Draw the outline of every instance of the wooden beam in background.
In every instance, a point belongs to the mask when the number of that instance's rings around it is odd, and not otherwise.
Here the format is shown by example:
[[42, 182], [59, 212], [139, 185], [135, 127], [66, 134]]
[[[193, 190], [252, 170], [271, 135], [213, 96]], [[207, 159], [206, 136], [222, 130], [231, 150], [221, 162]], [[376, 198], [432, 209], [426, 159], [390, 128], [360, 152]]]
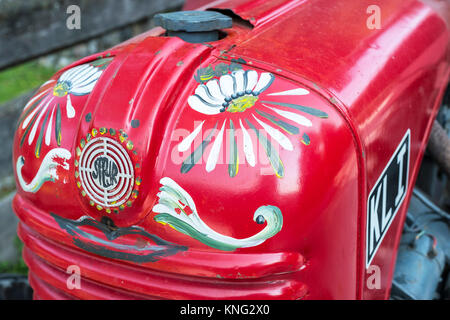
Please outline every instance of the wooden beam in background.
[[[142, 20], [150, 18], [157, 12], [176, 10], [183, 5], [185, 0], [77, 0], [0, 0], [0, 70], [76, 44], [102, 35], [113, 30], [118, 29]], [[67, 8], [71, 5], [78, 5], [81, 10], [81, 30], [69, 30], [66, 25], [68, 17]]]

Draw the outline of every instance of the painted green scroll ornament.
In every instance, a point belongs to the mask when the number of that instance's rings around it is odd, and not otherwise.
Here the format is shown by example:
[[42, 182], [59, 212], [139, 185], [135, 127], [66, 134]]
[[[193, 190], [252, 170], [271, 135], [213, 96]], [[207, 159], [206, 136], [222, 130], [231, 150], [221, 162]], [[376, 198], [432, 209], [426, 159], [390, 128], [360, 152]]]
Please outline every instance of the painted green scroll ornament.
[[49, 182], [56, 182], [59, 178], [57, 172], [57, 168], [60, 167], [65, 170], [69, 170], [69, 165], [67, 161], [71, 159], [71, 152], [63, 148], [55, 148], [48, 152], [43, 160], [37, 173], [30, 183], [26, 183], [22, 175], [22, 169], [25, 164], [25, 160], [23, 156], [21, 156], [17, 159], [16, 166], [16, 171], [18, 180], [21, 187], [25, 192], [34, 193], [38, 192], [44, 183]]
[[194, 202], [190, 195], [174, 181], [166, 177], [160, 180], [161, 186], [160, 191], [157, 195], [159, 199], [153, 210], [157, 215], [153, 218], [156, 222], [173, 227], [174, 229], [195, 239], [210, 247], [225, 251], [232, 251], [238, 248], [254, 247], [277, 234], [281, 230], [283, 222], [283, 217], [280, 209], [274, 206], [262, 206], [257, 209], [253, 216], [253, 220], [259, 224], [267, 223], [264, 229], [252, 236], [244, 239], [238, 239], [221, 234], [215, 231], [203, 222], [198, 213]]

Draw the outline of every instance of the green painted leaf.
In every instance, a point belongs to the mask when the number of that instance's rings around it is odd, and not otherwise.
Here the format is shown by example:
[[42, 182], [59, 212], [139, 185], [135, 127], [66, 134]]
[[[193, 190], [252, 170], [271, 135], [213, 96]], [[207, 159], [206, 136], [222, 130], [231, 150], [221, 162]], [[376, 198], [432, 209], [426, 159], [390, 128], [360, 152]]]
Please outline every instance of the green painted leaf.
[[203, 140], [202, 144], [194, 150], [194, 152], [189, 155], [183, 162], [182, 166], [181, 167], [181, 173], [188, 173], [197, 163], [201, 158], [204, 152], [207, 147], [211, 142], [213, 136], [217, 128], [218, 123], [217, 121], [215, 126], [211, 131], [207, 138]]
[[305, 133], [304, 133], [301, 141], [302, 143], [308, 146], [309, 144], [310, 146], [311, 141], [309, 136]]
[[282, 178], [284, 175], [284, 166], [277, 152], [273, 147], [269, 140], [262, 134], [260, 132], [247, 118], [246, 121], [251, 128], [255, 131], [257, 137], [260, 142], [261, 145], [264, 149], [273, 169], [278, 178]]
[[266, 101], [262, 101], [262, 103], [267, 103], [269, 104], [281, 106], [295, 109], [300, 111], [320, 118], [324, 118], [324, 119], [328, 118], [328, 114], [320, 110], [315, 108], [298, 105], [294, 104], [277, 102]]
[[263, 111], [257, 110], [256, 111], [257, 113], [270, 121], [285, 131], [290, 134], [295, 134], [293, 135], [299, 134], [299, 128], [284, 121], [278, 118]]
[[43, 95], [45, 96], [39, 99], [29, 107], [28, 108], [28, 109], [24, 111], [22, 115], [20, 117], [17, 123], [18, 126], [24, 120], [42, 101], [48, 95]]
[[59, 145], [60, 147], [62, 138], [61, 133], [61, 111], [59, 103], [58, 103], [56, 112], [55, 127], [55, 136], [57, 143], [58, 147]]
[[27, 127], [23, 135], [22, 136], [20, 144], [20, 147], [22, 147], [26, 137], [28, 134], [30, 130], [33, 126], [37, 118], [42, 111], [43, 110], [40, 110], [34, 115], [31, 121]]
[[197, 230], [189, 224], [166, 213], [162, 213], [155, 216], [154, 219], [157, 222], [165, 224], [169, 224], [171, 226], [176, 230], [193, 238], [213, 248], [224, 251], [232, 251], [236, 249], [236, 247], [223, 242], [218, 241], [207, 236], [208, 235]]
[[204, 83], [213, 78], [214, 78], [215, 74], [215, 72], [212, 66], [209, 65], [208, 67], [198, 69], [197, 73], [198, 74], [194, 75], [194, 79], [199, 83]]
[[112, 58], [101, 58], [91, 62], [90, 65], [99, 68], [101, 70], [105, 69], [111, 62], [114, 59]]
[[40, 130], [39, 136], [36, 144], [35, 153], [36, 158], [39, 158], [42, 146], [43, 139], [45, 130], [45, 127], [47, 123], [50, 112], [50, 108], [47, 112]]
[[230, 177], [234, 177], [237, 175], [239, 168], [239, 160], [238, 153], [237, 144], [234, 125], [232, 120], [230, 120], [230, 162], [228, 166], [228, 172]]

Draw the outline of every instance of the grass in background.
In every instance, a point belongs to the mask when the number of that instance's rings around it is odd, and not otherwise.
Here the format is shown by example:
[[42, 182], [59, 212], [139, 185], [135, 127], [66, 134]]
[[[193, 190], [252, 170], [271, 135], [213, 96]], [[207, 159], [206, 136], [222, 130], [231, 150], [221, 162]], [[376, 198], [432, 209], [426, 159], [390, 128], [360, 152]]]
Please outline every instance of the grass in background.
[[21, 259], [14, 263], [8, 262], [0, 262], [0, 274], [14, 274], [27, 275], [28, 273], [28, 268], [24, 261]]
[[0, 72], [0, 104], [4, 103], [28, 91], [41, 85], [50, 79], [57, 70], [52, 68], [41, 65], [35, 61], [31, 61], [5, 70]]

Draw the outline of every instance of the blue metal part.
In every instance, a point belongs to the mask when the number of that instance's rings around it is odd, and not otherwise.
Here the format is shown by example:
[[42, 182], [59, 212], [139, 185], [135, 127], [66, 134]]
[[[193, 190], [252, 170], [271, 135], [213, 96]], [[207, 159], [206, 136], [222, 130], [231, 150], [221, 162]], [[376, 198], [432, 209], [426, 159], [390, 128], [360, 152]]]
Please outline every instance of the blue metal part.
[[450, 231], [447, 214], [438, 208], [429, 201], [423, 193], [415, 189], [411, 200], [407, 218], [398, 253], [391, 293], [391, 299], [398, 299], [430, 300], [436, 298], [438, 287], [442, 279], [442, 275], [448, 262], [449, 258]]
[[232, 18], [218, 12], [210, 11], [181, 11], [177, 12], [165, 13], [155, 15], [154, 20], [156, 24], [167, 30], [167, 35], [179, 37], [187, 42], [195, 43], [216, 41], [219, 40], [220, 35], [219, 30], [233, 27], [232, 26]]
[[401, 244], [399, 250], [393, 283], [392, 294], [408, 299], [421, 300], [430, 300], [434, 298], [445, 265], [444, 256], [442, 250], [437, 248], [433, 251], [433, 238], [425, 234], [416, 239], [416, 235], [410, 233], [410, 237], [404, 237], [406, 241]]
[[232, 18], [218, 12], [210, 11], [177, 11], [179, 12], [163, 13], [155, 15], [154, 19], [156, 24], [169, 31], [203, 32], [223, 29], [232, 27]]

